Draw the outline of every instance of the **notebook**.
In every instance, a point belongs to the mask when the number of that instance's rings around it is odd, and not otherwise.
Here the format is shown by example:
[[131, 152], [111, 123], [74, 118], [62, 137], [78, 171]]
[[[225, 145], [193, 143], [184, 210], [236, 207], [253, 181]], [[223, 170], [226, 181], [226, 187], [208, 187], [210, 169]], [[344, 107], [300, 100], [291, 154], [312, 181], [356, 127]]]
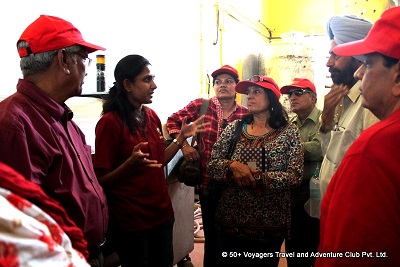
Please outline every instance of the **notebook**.
[[262, 170], [260, 171], [265, 172], [267, 168], [266, 164], [266, 160], [265, 153], [266, 155], [265, 147], [260, 147], [262, 148], [243, 148], [241, 152], [240, 160], [243, 164], [247, 164], [250, 168], [255, 169]]

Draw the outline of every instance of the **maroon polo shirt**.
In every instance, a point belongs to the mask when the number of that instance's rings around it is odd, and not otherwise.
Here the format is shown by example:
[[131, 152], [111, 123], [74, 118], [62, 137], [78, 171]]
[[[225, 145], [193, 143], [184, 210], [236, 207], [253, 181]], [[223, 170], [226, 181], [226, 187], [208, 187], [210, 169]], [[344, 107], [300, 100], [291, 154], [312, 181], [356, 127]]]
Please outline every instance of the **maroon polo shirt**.
[[[104, 187], [107, 197], [110, 213], [110, 228], [131, 232], [146, 230], [162, 224], [174, 217], [174, 214], [171, 201], [168, 192], [163, 168], [159, 168], [149, 167], [145, 165], [137, 165], [132, 168], [132, 172], [119, 179], [120, 182], [113, 185]], [[96, 127], [96, 138], [95, 145], [96, 149], [94, 167], [100, 169], [110, 171], [114, 171], [132, 155], [133, 148], [141, 142], [148, 142], [148, 144], [140, 149], [145, 153], [149, 153], [149, 159], [156, 160], [160, 163], [164, 163], [165, 153], [165, 140], [162, 133], [161, 123], [159, 118], [153, 110], [147, 107], [142, 107], [146, 117], [146, 124], [144, 132], [138, 130], [131, 134], [128, 126], [124, 124], [121, 117], [115, 112], [109, 112], [103, 115]]]
[[46, 193], [60, 202], [76, 225], [81, 228], [88, 243], [89, 249], [97, 246], [102, 242], [108, 223], [108, 210], [105, 195], [95, 176], [91, 159], [91, 148], [86, 144], [84, 134], [72, 120], [73, 112], [65, 105], [61, 106], [33, 84], [20, 78], [17, 87], [17, 92], [0, 102], [0, 160], [20, 173], [27, 179], [41, 186]]

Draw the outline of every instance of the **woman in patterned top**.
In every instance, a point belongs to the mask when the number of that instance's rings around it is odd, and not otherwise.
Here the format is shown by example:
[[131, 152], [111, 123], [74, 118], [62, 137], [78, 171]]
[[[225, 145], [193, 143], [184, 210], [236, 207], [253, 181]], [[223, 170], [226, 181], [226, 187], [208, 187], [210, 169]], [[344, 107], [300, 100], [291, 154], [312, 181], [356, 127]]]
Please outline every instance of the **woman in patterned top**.
[[223, 182], [222, 194], [218, 207], [216, 215], [217, 228], [219, 232], [221, 263], [225, 266], [277, 266], [279, 261], [279, 253], [282, 242], [289, 232], [290, 224], [290, 189], [300, 185], [302, 176], [304, 157], [298, 127], [288, 123], [288, 116], [279, 101], [280, 93], [279, 88], [273, 79], [265, 76], [254, 76], [253, 80], [239, 82], [236, 87], [236, 92], [247, 95], [250, 114], [244, 117], [240, 135], [231, 157], [227, 156], [239, 119], [229, 124], [213, 147], [211, 160], [208, 165], [208, 170], [212, 179]]

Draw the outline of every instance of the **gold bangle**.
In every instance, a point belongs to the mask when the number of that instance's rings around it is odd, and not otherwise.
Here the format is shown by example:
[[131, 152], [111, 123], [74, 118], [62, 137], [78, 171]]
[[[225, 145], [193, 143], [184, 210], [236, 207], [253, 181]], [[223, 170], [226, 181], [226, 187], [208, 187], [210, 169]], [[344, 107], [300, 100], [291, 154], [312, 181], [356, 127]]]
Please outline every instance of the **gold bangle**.
[[185, 144], [180, 148], [182, 149], [190, 145], [187, 143]]
[[182, 146], [177, 139], [173, 139], [173, 143], [174, 143], [180, 148], [182, 148]]

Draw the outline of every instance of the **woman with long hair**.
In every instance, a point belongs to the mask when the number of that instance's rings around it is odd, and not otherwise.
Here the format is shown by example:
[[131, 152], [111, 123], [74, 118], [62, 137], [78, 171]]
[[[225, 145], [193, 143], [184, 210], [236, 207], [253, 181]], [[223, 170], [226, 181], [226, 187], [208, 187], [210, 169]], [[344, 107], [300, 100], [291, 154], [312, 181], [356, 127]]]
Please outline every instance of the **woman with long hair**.
[[181, 132], [166, 149], [160, 120], [156, 113], [145, 104], [152, 103], [152, 96], [157, 87], [154, 81], [154, 75], [151, 70], [151, 65], [147, 59], [139, 55], [128, 55], [119, 61], [114, 71], [115, 81], [103, 106], [102, 116], [96, 127], [96, 149], [94, 165], [98, 179], [106, 194], [109, 206], [110, 218], [108, 238], [114, 245], [122, 266], [139, 266], [172, 267], [173, 261], [172, 235], [174, 219], [174, 214], [170, 198], [167, 191], [163, 166], [169, 162], [180, 148], [186, 138], [193, 136], [199, 131], [204, 131], [204, 124], [200, 125], [201, 117], [188, 126], [184, 117]]

